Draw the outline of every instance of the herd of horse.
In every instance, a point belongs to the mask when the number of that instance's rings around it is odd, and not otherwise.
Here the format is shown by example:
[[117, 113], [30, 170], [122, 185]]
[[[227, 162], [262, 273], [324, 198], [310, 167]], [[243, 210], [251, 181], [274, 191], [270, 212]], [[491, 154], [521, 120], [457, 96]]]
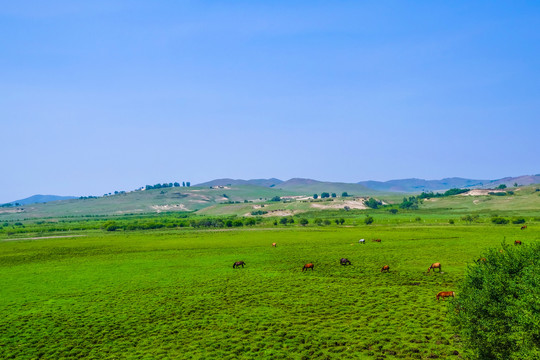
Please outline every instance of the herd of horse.
[[[441, 291], [436, 296], [437, 301], [442, 298], [443, 300], [448, 297], [455, 297], [455, 292], [451, 291]], [[437, 262], [432, 264], [427, 270], [427, 274], [432, 270], [438, 269], [440, 274], [442, 272], [442, 268], [441, 263]], [[339, 261], [342, 266], [352, 265], [351, 261], [346, 258], [341, 258]], [[309, 269], [314, 270], [314, 263], [307, 263], [302, 267], [302, 272]], [[246, 265], [244, 261], [238, 261], [233, 264], [233, 268], [238, 268], [241, 266], [242, 268]], [[389, 272], [390, 268], [389, 265], [385, 265], [381, 268], [380, 272]], [[486, 258], [482, 257], [477, 260], [477, 262], [487, 262]], [[514, 245], [520, 245], [523, 243], [519, 240], [515, 240]], [[380, 243], [382, 239], [374, 239], [371, 241]], [[365, 244], [365, 239], [360, 239], [359, 242], [361, 244]], [[277, 243], [272, 243], [272, 247], [277, 247]], [[522, 226], [521, 230], [527, 229], [527, 226]]]

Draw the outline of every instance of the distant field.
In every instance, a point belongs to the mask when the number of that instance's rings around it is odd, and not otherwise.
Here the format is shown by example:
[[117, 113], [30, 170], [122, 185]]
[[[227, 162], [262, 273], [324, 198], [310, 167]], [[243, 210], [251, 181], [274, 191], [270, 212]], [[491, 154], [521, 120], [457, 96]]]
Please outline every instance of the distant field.
[[[406, 222], [392, 225], [341, 227], [282, 227], [233, 230], [184, 230], [117, 232], [87, 232], [88, 237], [0, 242], [0, 287], [2, 294], [0, 328], [0, 359], [67, 358], [137, 358], [154, 359], [199, 358], [250, 359], [254, 358], [319, 359], [396, 359], [455, 358], [454, 351], [461, 352], [459, 340], [446, 322], [447, 302], [435, 302], [435, 293], [445, 290], [454, 290], [465, 269], [487, 249], [520, 238], [525, 244], [540, 241], [539, 226], [533, 222], [525, 232], [515, 225], [499, 226], [486, 223], [454, 226]], [[432, 262], [441, 262], [443, 273], [426, 275], [425, 270]], [[307, 262], [315, 263], [315, 270], [302, 273], [301, 268]], [[233, 261], [246, 261], [246, 268], [232, 269]], [[338, 264], [341, 257], [349, 258], [353, 265], [345, 267]], [[384, 264], [390, 265], [390, 273], [380, 273]], [[368, 240], [365, 245], [358, 245], [359, 237]], [[383, 239], [381, 243], [371, 242], [375, 238]]]

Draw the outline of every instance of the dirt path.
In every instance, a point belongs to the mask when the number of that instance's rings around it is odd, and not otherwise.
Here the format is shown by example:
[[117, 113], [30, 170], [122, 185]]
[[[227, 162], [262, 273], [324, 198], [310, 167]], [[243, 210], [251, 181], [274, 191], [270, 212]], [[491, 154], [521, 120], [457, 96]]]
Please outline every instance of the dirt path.
[[0, 241], [9, 241], [28, 240], [35, 240], [44, 239], [63, 238], [82, 237], [89, 236], [87, 235], [67, 235], [63, 236], [50, 236], [40, 237], [20, 238], [4, 239]]

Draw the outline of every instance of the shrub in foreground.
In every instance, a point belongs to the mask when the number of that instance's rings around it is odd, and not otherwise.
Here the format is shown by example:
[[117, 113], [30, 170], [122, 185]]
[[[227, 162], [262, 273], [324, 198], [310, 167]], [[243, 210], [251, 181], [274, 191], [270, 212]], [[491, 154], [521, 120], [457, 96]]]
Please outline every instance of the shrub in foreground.
[[458, 290], [456, 299], [452, 302], [450, 316], [452, 323], [458, 327], [463, 343], [474, 359], [540, 359], [540, 300], [540, 278], [537, 274], [540, 270], [540, 244], [517, 247], [504, 244], [502, 252], [494, 249], [484, 256], [485, 261], [479, 261], [468, 267], [465, 278]]

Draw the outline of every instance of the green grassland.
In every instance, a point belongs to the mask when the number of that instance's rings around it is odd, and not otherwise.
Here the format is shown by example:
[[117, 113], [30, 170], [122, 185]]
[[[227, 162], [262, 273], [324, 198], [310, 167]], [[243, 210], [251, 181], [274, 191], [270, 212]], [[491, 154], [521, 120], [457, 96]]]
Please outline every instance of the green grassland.
[[[489, 249], [520, 240], [526, 245], [540, 241], [540, 196], [534, 187], [524, 187], [508, 196], [454, 196], [424, 200], [416, 211], [398, 208], [400, 197], [381, 199], [392, 205], [367, 210], [336, 208], [324, 210], [313, 208], [310, 201], [268, 201], [271, 197], [288, 195], [275, 188], [262, 195], [258, 187], [232, 189], [189, 189], [205, 196], [214, 195], [214, 203], [196, 211], [167, 210], [141, 213], [105, 215], [115, 207], [111, 204], [101, 215], [86, 211], [66, 214], [63, 210], [41, 218], [7, 215], [0, 216], [0, 359], [31, 359], [87, 358], [92, 359], [251, 359], [256, 358], [279, 359], [406, 359], [457, 358], [465, 355], [455, 331], [447, 322], [448, 301], [435, 301], [436, 292], [455, 290], [466, 269]], [[272, 211], [289, 211], [293, 223], [281, 224], [281, 216], [243, 216], [255, 206]], [[176, 189], [137, 192], [149, 204], [154, 204], [157, 196], [163, 196], [163, 204], [171, 204]], [[494, 215], [511, 219], [523, 218], [528, 228], [520, 231], [521, 224], [496, 225], [491, 221]], [[442, 273], [425, 274], [428, 267], [433, 262], [442, 262]], [[309, 262], [315, 263], [315, 270], [301, 273], [302, 266]], [[246, 261], [246, 268], [232, 269], [232, 263], [239, 260]], [[219, 204], [219, 197], [224, 191], [230, 204]], [[349, 258], [353, 266], [340, 266], [341, 257]], [[390, 273], [380, 273], [382, 265], [390, 265]], [[79, 200], [73, 209], [80, 209], [81, 203], [100, 199]], [[364, 224], [367, 214], [375, 219], [371, 225]], [[338, 197], [328, 204], [348, 201]], [[319, 227], [315, 219], [329, 220]], [[309, 220], [305, 227], [299, 224], [302, 218]], [[368, 240], [364, 246], [358, 243], [360, 237]], [[50, 235], [79, 237], [45, 238]], [[120, 201], [112, 196], [101, 201]]]
[[[539, 241], [538, 225], [532, 223], [525, 232], [514, 226], [479, 224], [454, 226], [414, 224], [343, 227], [285, 227], [206, 231], [186, 230], [87, 233], [87, 237], [0, 242], [0, 287], [2, 294], [0, 328], [0, 358], [32, 359], [37, 358], [143, 358], [147, 359], [176, 358], [278, 358], [293, 359], [332, 358], [387, 359], [455, 358], [454, 351], [461, 352], [459, 340], [446, 322], [447, 302], [435, 302], [436, 292], [454, 290], [465, 269], [487, 249], [519, 237], [524, 243]], [[426, 275], [427, 267], [434, 262], [442, 262], [444, 272]], [[307, 262], [315, 263], [315, 270], [302, 273], [301, 268]], [[232, 263], [244, 259], [246, 268], [232, 269]], [[339, 266], [340, 257], [351, 259], [352, 266]], [[390, 265], [390, 273], [380, 273], [380, 267]], [[360, 237], [368, 240], [364, 246], [357, 243]], [[374, 238], [382, 238], [382, 243], [370, 242]]]

